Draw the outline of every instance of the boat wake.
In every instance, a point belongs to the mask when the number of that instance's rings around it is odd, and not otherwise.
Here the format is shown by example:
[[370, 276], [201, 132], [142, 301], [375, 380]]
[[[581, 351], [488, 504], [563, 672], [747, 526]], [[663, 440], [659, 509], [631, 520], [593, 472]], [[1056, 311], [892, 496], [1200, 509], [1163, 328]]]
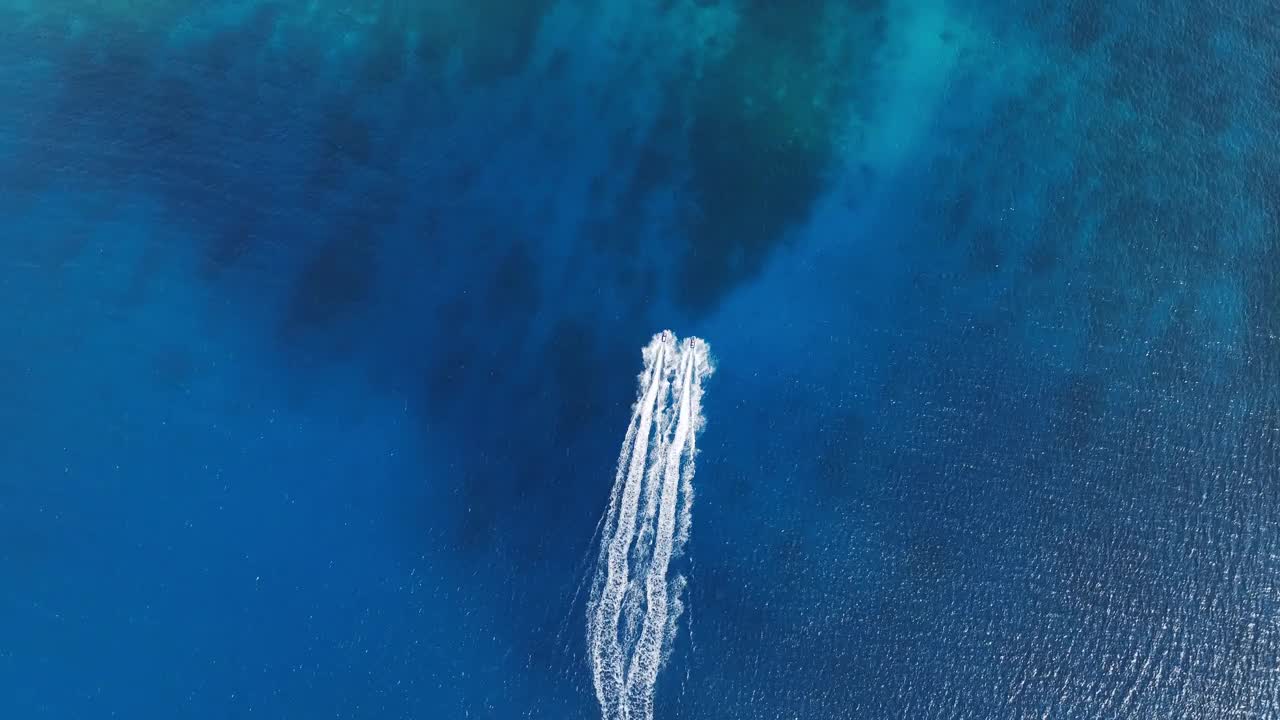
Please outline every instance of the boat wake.
[[644, 366], [635, 403], [619, 457], [614, 486], [604, 520], [599, 556], [587, 610], [587, 642], [595, 690], [604, 720], [651, 720], [657, 675], [669, 654], [682, 607], [681, 595], [686, 581], [680, 573], [669, 576], [670, 562], [680, 555], [689, 533], [696, 449], [694, 441], [704, 422], [701, 412], [702, 381], [713, 372], [707, 344], [697, 337], [679, 341], [669, 330], [656, 335], [643, 351]]

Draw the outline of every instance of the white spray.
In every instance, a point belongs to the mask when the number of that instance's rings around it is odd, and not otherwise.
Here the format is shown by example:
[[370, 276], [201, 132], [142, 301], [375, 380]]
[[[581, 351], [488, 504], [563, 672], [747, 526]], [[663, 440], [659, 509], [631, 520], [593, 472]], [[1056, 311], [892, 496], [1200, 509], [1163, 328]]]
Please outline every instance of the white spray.
[[697, 435], [703, 424], [701, 409], [702, 381], [713, 372], [707, 344], [696, 337], [679, 342], [669, 330], [655, 336], [643, 351], [644, 369], [639, 378], [638, 394], [619, 457], [587, 613], [587, 640], [595, 690], [604, 720], [652, 720], [654, 691], [658, 674], [668, 655], [682, 607], [680, 596], [686, 580], [680, 574], [668, 578], [671, 560], [681, 553], [689, 532]]

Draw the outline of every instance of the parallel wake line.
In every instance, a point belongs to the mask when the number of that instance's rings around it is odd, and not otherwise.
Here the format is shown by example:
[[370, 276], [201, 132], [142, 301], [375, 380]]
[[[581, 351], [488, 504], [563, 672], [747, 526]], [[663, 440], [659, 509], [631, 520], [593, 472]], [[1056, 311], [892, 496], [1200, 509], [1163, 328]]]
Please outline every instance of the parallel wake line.
[[605, 516], [599, 557], [587, 611], [587, 640], [595, 690], [604, 720], [652, 720], [655, 682], [669, 651], [683, 606], [680, 597], [685, 581], [682, 575], [669, 577], [671, 560], [681, 554], [690, 528], [696, 435], [702, 427], [701, 382], [713, 372], [706, 343], [695, 337], [679, 343], [669, 330], [655, 336], [643, 352], [645, 367], [640, 376], [638, 394], [620, 453], [613, 489]]

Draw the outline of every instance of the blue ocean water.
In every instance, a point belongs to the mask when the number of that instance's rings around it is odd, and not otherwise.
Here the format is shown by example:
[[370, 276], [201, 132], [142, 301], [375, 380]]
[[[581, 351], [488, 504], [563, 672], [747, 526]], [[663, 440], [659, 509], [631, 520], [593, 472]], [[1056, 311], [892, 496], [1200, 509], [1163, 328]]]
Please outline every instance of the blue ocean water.
[[646, 341], [664, 327], [708, 340], [718, 367], [706, 390], [681, 631], [657, 685], [655, 718], [1242, 718], [1280, 715], [1280, 11], [1264, 3], [749, 0], [428, 0], [184, 3], [171, 0], [0, 2], [0, 717], [11, 718], [599, 718], [584, 642], [585, 593]]

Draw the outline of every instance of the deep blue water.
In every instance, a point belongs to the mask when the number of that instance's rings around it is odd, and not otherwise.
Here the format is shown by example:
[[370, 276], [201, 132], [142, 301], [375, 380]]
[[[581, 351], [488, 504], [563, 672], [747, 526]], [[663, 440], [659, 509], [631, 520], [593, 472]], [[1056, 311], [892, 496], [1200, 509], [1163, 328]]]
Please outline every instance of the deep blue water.
[[709, 341], [719, 369], [707, 385], [682, 628], [658, 685], [656, 718], [1269, 718], [1280, 713], [1280, 10], [1261, 3], [754, 0], [361, 0], [305, 2], [0, 2], [0, 718], [598, 718], [584, 647], [584, 590], [647, 338], [664, 327]]

